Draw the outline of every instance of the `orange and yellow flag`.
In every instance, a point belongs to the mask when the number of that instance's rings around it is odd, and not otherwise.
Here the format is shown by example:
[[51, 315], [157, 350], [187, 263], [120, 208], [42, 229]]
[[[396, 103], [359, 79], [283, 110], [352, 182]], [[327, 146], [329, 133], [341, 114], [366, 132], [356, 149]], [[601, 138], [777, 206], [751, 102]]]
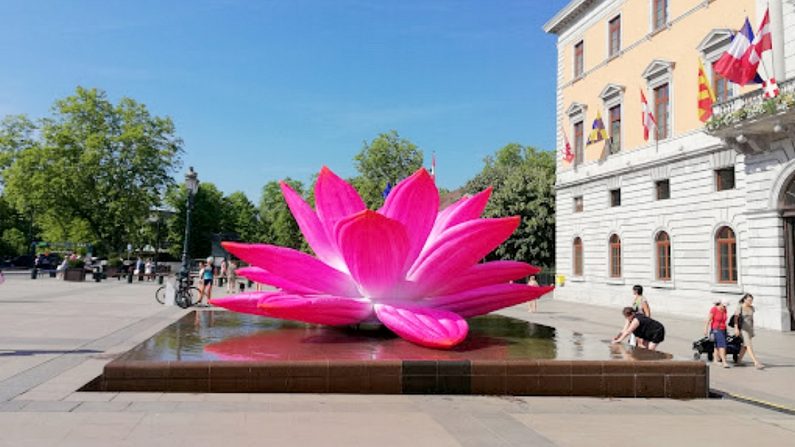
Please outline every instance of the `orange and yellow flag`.
[[707, 122], [713, 114], [712, 107], [716, 101], [715, 96], [710, 86], [709, 80], [708, 80], [701, 60], [699, 57], [698, 82], [698, 115], [701, 122]]

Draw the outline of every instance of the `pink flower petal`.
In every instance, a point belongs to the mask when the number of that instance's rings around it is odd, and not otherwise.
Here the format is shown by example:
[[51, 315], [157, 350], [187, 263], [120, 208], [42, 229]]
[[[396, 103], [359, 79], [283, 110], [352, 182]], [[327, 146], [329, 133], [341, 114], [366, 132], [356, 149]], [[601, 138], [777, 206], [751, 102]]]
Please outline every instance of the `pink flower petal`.
[[526, 277], [540, 272], [540, 269], [524, 262], [510, 261], [494, 261], [474, 265], [456, 277], [448, 281], [438, 284], [428, 284], [427, 295], [445, 295], [496, 284], [504, 283]]
[[424, 308], [408, 308], [376, 303], [374, 307], [377, 318], [391, 330], [401, 337], [413, 343], [432, 348], [449, 348], [458, 344], [466, 337], [469, 328], [467, 322], [457, 314], [443, 310]]
[[281, 289], [287, 292], [302, 294], [317, 294], [323, 292], [309, 288], [299, 284], [294, 283], [258, 267], [245, 267], [235, 270], [238, 275], [258, 283], [265, 284]]
[[553, 290], [554, 286], [528, 286], [524, 284], [498, 284], [448, 295], [429, 298], [426, 305], [438, 309], [442, 309], [457, 313], [463, 317], [467, 318], [488, 313], [500, 309], [536, 299]]
[[282, 181], [280, 184], [281, 189], [286, 202], [308, 244], [312, 249], [318, 258], [328, 264], [340, 270], [345, 270], [344, 263], [339, 254], [335, 245], [329, 239], [325, 229], [314, 210], [306, 203], [302, 197], [298, 194], [286, 183]]
[[414, 174], [397, 184], [388, 196], [380, 212], [384, 215], [403, 224], [406, 230], [410, 245], [408, 252], [405, 258], [406, 269], [411, 266], [423, 247], [435, 221], [439, 205], [439, 194], [433, 179], [424, 168], [420, 168]]
[[318, 218], [324, 227], [329, 241], [335, 243], [335, 228], [337, 223], [344, 218], [366, 209], [366, 206], [354, 188], [331, 171], [328, 167], [324, 166], [320, 172], [315, 187], [315, 199]]
[[403, 224], [370, 210], [365, 210], [339, 222], [337, 229], [337, 243], [354, 279], [359, 285], [361, 292], [367, 297], [373, 298], [388, 295], [399, 280], [404, 279], [406, 259], [410, 244]]
[[427, 239], [422, 251], [426, 252], [428, 248], [435, 243], [444, 231], [458, 224], [480, 217], [486, 206], [493, 189], [494, 188], [490, 187], [485, 190], [473, 196], [460, 199], [440, 212]]
[[360, 296], [355, 284], [349, 275], [333, 268], [311, 256], [293, 249], [265, 244], [247, 244], [231, 242], [223, 242], [223, 247], [234, 255], [248, 263], [261, 268], [292, 283], [301, 285], [312, 290], [317, 290], [334, 295], [354, 297]]
[[439, 238], [417, 261], [408, 276], [409, 280], [422, 284], [427, 282], [431, 284], [438, 284], [444, 281], [450, 281], [472, 266], [507, 239], [517, 227], [520, 221], [520, 217], [509, 217], [496, 219], [478, 219], [465, 222], [448, 229]]
[[258, 307], [268, 315], [279, 318], [317, 324], [322, 324], [334, 326], [356, 324], [370, 317], [372, 313], [372, 304], [367, 300], [326, 295], [303, 296], [287, 294], [279, 294], [260, 301]]
[[271, 316], [263, 310], [258, 308], [258, 303], [261, 299], [280, 294], [278, 292], [248, 292], [239, 294], [211, 299], [210, 304], [227, 309], [231, 311], [256, 315]]

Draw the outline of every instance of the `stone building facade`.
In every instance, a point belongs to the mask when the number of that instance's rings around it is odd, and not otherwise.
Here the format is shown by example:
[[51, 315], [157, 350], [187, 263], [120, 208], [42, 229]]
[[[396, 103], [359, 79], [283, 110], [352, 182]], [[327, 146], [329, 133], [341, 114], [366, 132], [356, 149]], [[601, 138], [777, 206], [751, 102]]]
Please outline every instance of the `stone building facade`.
[[[740, 87], [722, 80], [711, 68], [748, 15], [755, 31], [769, 2], [756, 0], [573, 0], [545, 25], [545, 30], [558, 36], [557, 124], [559, 152], [563, 149], [565, 132], [576, 154], [573, 163], [558, 159], [556, 248], [557, 272], [566, 276], [565, 285], [556, 289], [556, 298], [619, 308], [631, 302], [631, 285], [642, 284], [653, 310], [704, 318], [712, 302], [723, 297], [734, 303], [745, 293], [754, 294], [758, 326], [782, 330], [795, 330], [795, 249], [795, 80], [789, 81], [795, 74], [795, 4], [787, 0], [769, 1], [774, 50], [765, 54], [765, 69], [779, 80], [781, 94], [776, 100], [766, 101], [758, 85]], [[702, 60], [718, 99], [714, 117], [706, 126], [697, 118], [698, 60]], [[660, 125], [657, 136], [643, 137], [640, 91], [645, 96]], [[585, 143], [598, 112], [611, 138], [591, 145]]]

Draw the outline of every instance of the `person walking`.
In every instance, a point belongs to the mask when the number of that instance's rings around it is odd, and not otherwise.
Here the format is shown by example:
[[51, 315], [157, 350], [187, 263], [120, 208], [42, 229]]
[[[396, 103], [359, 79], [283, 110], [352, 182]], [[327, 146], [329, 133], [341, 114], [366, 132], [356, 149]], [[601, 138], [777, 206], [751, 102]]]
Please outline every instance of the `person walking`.
[[234, 293], [236, 288], [237, 276], [236, 269], [237, 271], [237, 265], [235, 261], [230, 259], [227, 265], [226, 272], [226, 280], [227, 282], [226, 287], [227, 293]]
[[[538, 305], [537, 303], [539, 298], [538, 298], [531, 300], [529, 303], [529, 307], [528, 311], [532, 313], [533, 312], [537, 312], [538, 310]], [[528, 286], [533, 287], [538, 287], [539, 285], [534, 275], [530, 275], [528, 279], [527, 284]]]
[[752, 339], [755, 335], [754, 330], [754, 322], [753, 317], [755, 310], [753, 303], [754, 297], [750, 294], [746, 294], [739, 300], [739, 304], [735, 316], [735, 335], [742, 337], [743, 345], [738, 355], [738, 359], [737, 363], [740, 364], [746, 352], [749, 354], [754, 363], [754, 366], [758, 369], [764, 369], [764, 365], [758, 360], [753, 350]]
[[639, 346], [654, 351], [659, 344], [664, 341], [665, 335], [665, 328], [660, 322], [649, 317], [639, 312], [636, 313], [632, 307], [626, 307], [621, 311], [626, 320], [624, 328], [612, 341], [613, 344], [621, 343], [625, 339], [631, 334], [634, 334], [637, 340], [639, 340]]
[[200, 280], [199, 295], [197, 306], [204, 307], [208, 306], [203, 301], [204, 297], [207, 296], [207, 302], [209, 303], [212, 293], [213, 273], [213, 267], [210, 261], [207, 263], [203, 262], [200, 264], [199, 277]]
[[727, 337], [726, 331], [727, 323], [727, 308], [728, 302], [725, 298], [715, 301], [715, 305], [711, 308], [707, 318], [704, 331], [704, 335], [710, 337], [714, 344], [714, 361], [716, 365], [721, 364], [725, 369], [730, 367], [726, 359]]

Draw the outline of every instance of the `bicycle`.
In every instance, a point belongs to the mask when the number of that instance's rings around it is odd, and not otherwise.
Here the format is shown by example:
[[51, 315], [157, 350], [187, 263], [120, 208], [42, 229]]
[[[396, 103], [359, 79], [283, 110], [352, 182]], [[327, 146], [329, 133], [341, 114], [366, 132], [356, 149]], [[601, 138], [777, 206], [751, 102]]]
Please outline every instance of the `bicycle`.
[[[184, 309], [194, 305], [198, 302], [199, 291], [197, 287], [192, 286], [192, 281], [183, 277], [179, 281], [175, 297], [175, 303], [180, 307]], [[156, 301], [161, 304], [165, 304], [165, 294], [166, 286], [164, 285], [156, 289], [155, 296]]]

